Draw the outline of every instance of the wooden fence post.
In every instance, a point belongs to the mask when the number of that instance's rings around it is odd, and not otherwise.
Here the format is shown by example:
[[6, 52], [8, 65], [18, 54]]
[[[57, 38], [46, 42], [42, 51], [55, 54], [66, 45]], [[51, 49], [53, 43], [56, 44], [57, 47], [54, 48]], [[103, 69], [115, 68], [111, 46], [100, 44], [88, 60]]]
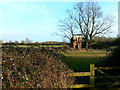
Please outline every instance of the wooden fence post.
[[90, 64], [90, 81], [91, 89], [95, 88], [94, 87], [94, 77], [95, 75], [94, 64]]

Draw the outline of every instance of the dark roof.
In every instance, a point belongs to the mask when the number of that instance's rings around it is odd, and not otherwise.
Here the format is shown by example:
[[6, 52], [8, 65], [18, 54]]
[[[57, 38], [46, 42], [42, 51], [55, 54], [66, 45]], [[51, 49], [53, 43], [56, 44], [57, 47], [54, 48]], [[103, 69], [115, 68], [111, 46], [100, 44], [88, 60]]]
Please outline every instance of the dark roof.
[[78, 36], [83, 34], [72, 34], [76, 36]]
[[83, 35], [81, 34], [75, 34], [78, 35]]

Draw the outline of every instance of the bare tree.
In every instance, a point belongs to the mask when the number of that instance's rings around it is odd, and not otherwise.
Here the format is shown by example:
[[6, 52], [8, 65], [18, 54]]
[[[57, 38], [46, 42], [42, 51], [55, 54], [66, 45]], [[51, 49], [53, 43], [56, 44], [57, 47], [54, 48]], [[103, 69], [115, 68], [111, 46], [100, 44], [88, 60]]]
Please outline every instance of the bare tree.
[[20, 42], [23, 44], [25, 44], [25, 41], [23, 40]]
[[[109, 31], [113, 24], [113, 19], [114, 21], [113, 17], [107, 16], [108, 17], [103, 17], [103, 12], [102, 14], [101, 7], [95, 2], [78, 2], [80, 3], [76, 3], [73, 10], [67, 10], [68, 16], [72, 22], [73, 23], [74, 23], [77, 28], [78, 28], [82, 35], [85, 40], [86, 48], [87, 49], [89, 44], [91, 44], [92, 39], [97, 35], [103, 35], [107, 33]], [[72, 31], [74, 31], [73, 29]]]
[[59, 35], [57, 32], [57, 35], [62, 36], [64, 37], [62, 38], [66, 38], [70, 41], [73, 36], [73, 34], [77, 33], [77, 27], [75, 23], [74, 21], [73, 23], [73, 20], [69, 18], [65, 18], [67, 19], [60, 20], [59, 23], [59, 32], [60, 30]]
[[25, 38], [25, 43], [27, 43], [27, 44], [32, 42], [29, 38]]

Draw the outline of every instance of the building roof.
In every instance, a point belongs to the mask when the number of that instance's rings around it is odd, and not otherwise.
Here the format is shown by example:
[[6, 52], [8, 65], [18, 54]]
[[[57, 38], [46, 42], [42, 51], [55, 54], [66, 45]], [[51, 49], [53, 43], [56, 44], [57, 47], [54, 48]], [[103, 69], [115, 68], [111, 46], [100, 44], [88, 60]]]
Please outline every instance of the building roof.
[[73, 36], [79, 36], [83, 34], [81, 34], [73, 34]]

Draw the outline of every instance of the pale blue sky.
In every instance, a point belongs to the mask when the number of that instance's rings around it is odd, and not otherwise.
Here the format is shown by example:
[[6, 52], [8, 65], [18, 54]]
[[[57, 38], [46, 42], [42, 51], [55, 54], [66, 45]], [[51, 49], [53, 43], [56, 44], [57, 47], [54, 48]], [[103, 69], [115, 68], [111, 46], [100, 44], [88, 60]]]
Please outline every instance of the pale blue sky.
[[[38, 41], [38, 42], [51, 41], [62, 41], [63, 39], [62, 37], [54, 35], [53, 33], [58, 31], [58, 26], [56, 25], [60, 24], [58, 22], [60, 19], [64, 19], [66, 16], [67, 15], [65, 11], [68, 9], [72, 9], [74, 5], [77, 2], [5, 2], [0, 4], [1, 16], [1, 24], [0, 39], [1, 39], [5, 42], [10, 40], [15, 41], [15, 40], [19, 41], [23, 40], [28, 37], [30, 39], [35, 42]], [[118, 19], [118, 3], [116, 2], [99, 2], [98, 4], [102, 7], [103, 15], [112, 15], [116, 17], [116, 23]], [[114, 27], [112, 29], [113, 34], [106, 35], [109, 36], [116, 37], [118, 32], [118, 29], [117, 22]]]

